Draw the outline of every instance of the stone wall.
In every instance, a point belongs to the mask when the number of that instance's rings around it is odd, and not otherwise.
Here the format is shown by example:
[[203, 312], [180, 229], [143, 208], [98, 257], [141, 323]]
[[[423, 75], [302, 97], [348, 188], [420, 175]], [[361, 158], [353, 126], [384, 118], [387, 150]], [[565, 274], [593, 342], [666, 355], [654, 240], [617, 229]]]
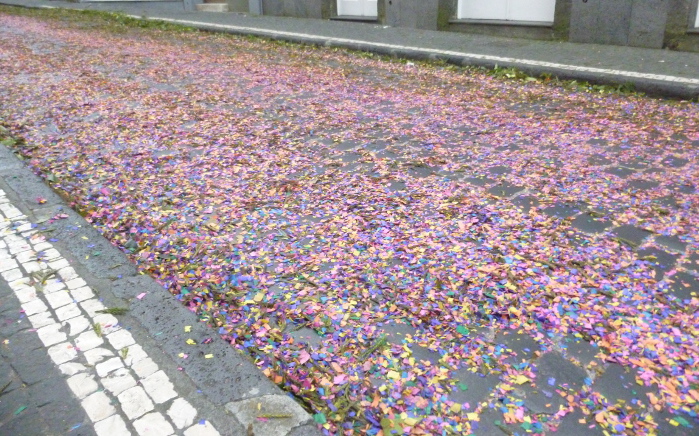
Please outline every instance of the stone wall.
[[329, 16], [323, 13], [325, 0], [262, 0], [262, 10], [264, 15], [297, 17], [308, 18], [328, 18]]
[[569, 39], [575, 42], [621, 45], [654, 48], [662, 48], [668, 13], [669, 0], [574, 0], [572, 4]]
[[434, 30], [438, 30], [438, 18], [439, 0], [384, 0], [385, 14], [385, 24], [396, 27], [405, 27], [421, 29]]
[[[441, 30], [530, 39], [567, 40], [574, 42], [620, 45], [654, 48], [664, 48], [699, 52], [699, 32], [688, 31], [691, 22], [693, 26], [699, 0], [557, 0], [554, 21], [551, 26], [531, 25], [524, 23], [484, 23], [456, 20], [456, 15], [458, 0], [378, 0], [378, 22], [389, 26], [436, 30]], [[337, 16], [337, 0], [261, 0], [265, 15], [328, 19]], [[227, 0], [231, 6], [240, 0]]]

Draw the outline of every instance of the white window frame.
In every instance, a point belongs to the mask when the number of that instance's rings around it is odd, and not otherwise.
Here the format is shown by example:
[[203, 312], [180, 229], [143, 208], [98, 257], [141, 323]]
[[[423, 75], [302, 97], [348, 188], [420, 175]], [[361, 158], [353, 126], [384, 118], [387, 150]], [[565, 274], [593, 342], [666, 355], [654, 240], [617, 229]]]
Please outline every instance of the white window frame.
[[[547, 23], [552, 24], [554, 20], [556, 0], [459, 0], [457, 7], [457, 19], [480, 21], [503, 21], [543, 23]], [[545, 19], [534, 19], [524, 16], [520, 16], [516, 13], [522, 6], [526, 5], [530, 7], [531, 3], [541, 3], [537, 6], [549, 8]], [[498, 16], [489, 16], [484, 12], [482, 7], [484, 2], [496, 3], [502, 3], [499, 8], [502, 13]], [[473, 11], [470, 15], [466, 12], [470, 7]]]
[[[371, 14], [367, 13], [369, 9], [374, 9], [378, 10], [378, 0], [356, 0], [359, 4], [356, 6], [361, 6], [361, 13], [358, 14], [354, 13], [348, 13], [350, 12], [343, 9], [343, 0], [337, 0], [336, 3], [338, 16], [352, 16], [373, 17], [377, 17], [377, 13]], [[373, 3], [376, 7], [371, 8], [369, 4]]]

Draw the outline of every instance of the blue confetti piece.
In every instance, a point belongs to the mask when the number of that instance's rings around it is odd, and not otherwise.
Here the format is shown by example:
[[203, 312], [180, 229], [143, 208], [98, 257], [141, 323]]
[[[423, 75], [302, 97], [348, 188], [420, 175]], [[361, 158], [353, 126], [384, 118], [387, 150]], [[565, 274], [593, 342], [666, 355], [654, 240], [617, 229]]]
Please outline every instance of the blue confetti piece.
[[206, 425], [206, 421], [205, 419], [201, 419], [199, 422], [199, 425]]
[[548, 377], [548, 383], [550, 386], [554, 386], [555, 384], [556, 379], [554, 377], [550, 377], [549, 379]]

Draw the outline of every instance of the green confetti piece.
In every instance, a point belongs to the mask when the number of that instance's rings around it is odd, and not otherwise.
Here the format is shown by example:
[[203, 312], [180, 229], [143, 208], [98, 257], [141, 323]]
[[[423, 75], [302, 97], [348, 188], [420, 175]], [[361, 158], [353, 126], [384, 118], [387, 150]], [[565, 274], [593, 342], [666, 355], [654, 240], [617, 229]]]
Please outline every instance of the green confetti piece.
[[673, 419], [680, 424], [685, 427], [689, 427], [690, 425], [690, 424], [685, 418], [681, 417], [677, 416], [679, 417], [674, 417]]
[[314, 418], [315, 422], [321, 425], [325, 424], [327, 421], [326, 417], [324, 413], [318, 413], [314, 415]]
[[464, 391], [468, 390], [468, 385], [465, 383], [458, 383], [458, 388], [459, 386], [460, 390]]
[[457, 332], [463, 335], [469, 335], [470, 331], [466, 327], [462, 326], [458, 326], [456, 330], [457, 330]]
[[14, 413], [14, 415], [18, 415], [26, 409], [27, 409], [27, 406], [20, 406]]

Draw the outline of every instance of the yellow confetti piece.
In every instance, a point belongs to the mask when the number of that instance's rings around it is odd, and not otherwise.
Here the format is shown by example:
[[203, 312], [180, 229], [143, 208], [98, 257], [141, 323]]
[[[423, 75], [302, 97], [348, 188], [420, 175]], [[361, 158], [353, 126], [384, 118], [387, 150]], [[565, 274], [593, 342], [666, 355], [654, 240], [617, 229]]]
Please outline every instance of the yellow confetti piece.
[[461, 404], [457, 403], [455, 403], [450, 407], [450, 411], [453, 413], [458, 413], [460, 412], [462, 407]]
[[522, 375], [520, 375], [515, 378], [514, 383], [518, 384], [520, 385], [529, 381], [531, 380], [527, 377]]
[[390, 379], [398, 379], [400, 378], [400, 374], [398, 372], [391, 370], [389, 372], [388, 370], [387, 377]]
[[473, 421], [477, 421], [478, 419], [478, 414], [476, 413], [467, 413], [467, 416], [468, 420]]
[[196, 341], [195, 341], [192, 339], [187, 339], [186, 342], [187, 344], [192, 345], [196, 345]]
[[188, 326], [184, 326], [184, 331], [187, 332], [191, 332], [191, 330], [192, 326], [190, 325], [186, 325]]
[[183, 358], [185, 354], [184, 353], [180, 353], [179, 352], [178, 357]]
[[264, 296], [264, 294], [263, 293], [259, 293], [255, 295], [253, 299], [254, 302], [259, 302], [263, 300]]
[[212, 354], [206, 354], [204, 357], [207, 359], [213, 358], [215, 356]]

